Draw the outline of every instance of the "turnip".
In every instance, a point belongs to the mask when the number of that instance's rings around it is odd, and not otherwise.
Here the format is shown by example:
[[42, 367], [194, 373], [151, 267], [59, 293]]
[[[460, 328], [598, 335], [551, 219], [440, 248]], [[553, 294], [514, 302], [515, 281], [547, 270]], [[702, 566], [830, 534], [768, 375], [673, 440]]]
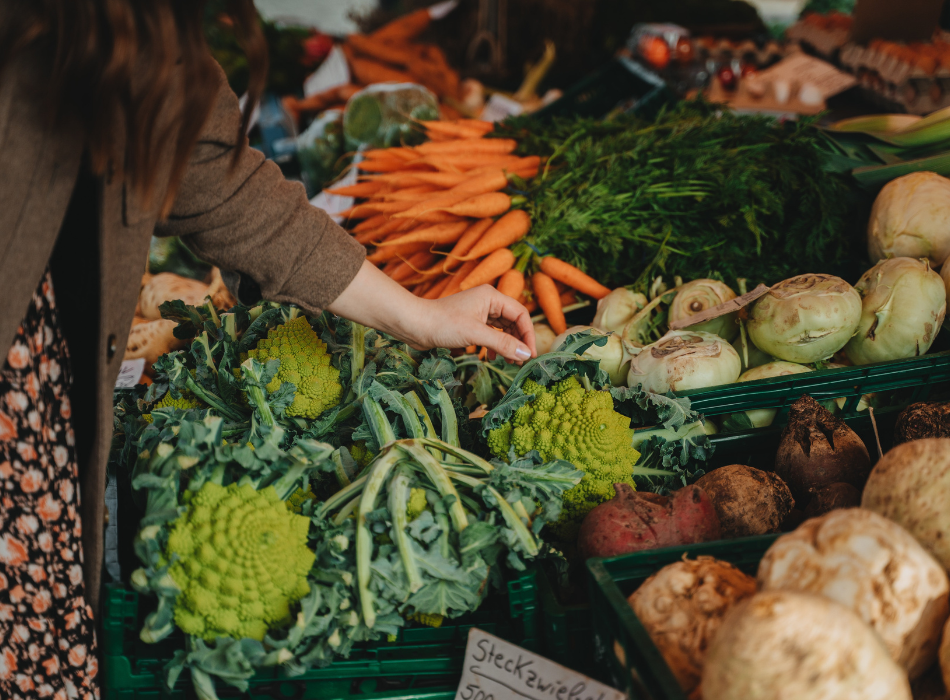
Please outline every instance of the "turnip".
[[577, 543], [579, 553], [582, 558], [615, 556], [641, 550], [720, 539], [719, 521], [709, 496], [700, 488], [694, 485], [679, 490], [667, 497], [652, 493], [637, 492], [627, 484], [614, 484], [616, 496], [591, 510], [582, 522]]
[[692, 693], [700, 683], [707, 650], [725, 615], [734, 604], [756, 593], [756, 580], [728, 563], [706, 556], [701, 556], [694, 560], [684, 560], [668, 565], [646, 580], [627, 600], [659, 650], [686, 694]]
[[863, 485], [870, 471], [870, 458], [866, 447], [861, 439], [840, 419], [834, 416], [809, 396], [803, 396], [790, 405], [789, 422], [782, 432], [773, 470], [789, 487], [797, 502], [804, 503], [820, 488], [838, 482], [849, 483], [860, 489]]
[[785, 591], [765, 591], [737, 603], [727, 615], [707, 654], [701, 686], [703, 700], [912, 700], [907, 675], [891, 658], [877, 634], [853, 612], [839, 603], [821, 596]]
[[723, 537], [728, 538], [751, 536], [778, 532], [782, 523], [791, 511], [795, 504], [788, 486], [775, 474], [742, 465], [730, 465], [713, 470], [697, 480], [695, 484], [706, 492], [715, 507]]
[[872, 510], [896, 522], [912, 534], [946, 569], [950, 568], [950, 438], [927, 438], [901, 444], [893, 448], [880, 459], [872, 471], [862, 496], [862, 507]]
[[853, 508], [839, 510], [806, 521], [794, 532], [782, 536], [770, 548], [760, 562], [758, 580], [762, 590], [777, 589], [819, 594], [837, 601], [855, 612], [879, 634], [892, 658], [914, 679], [935, 662], [943, 624], [950, 613], [948, 602], [950, 583], [940, 564], [905, 530], [895, 523], [871, 511]]

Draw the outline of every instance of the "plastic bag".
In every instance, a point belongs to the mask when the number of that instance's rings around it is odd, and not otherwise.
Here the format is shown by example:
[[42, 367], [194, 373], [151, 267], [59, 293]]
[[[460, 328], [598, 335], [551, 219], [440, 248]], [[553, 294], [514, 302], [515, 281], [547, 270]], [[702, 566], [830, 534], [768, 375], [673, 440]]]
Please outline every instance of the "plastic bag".
[[361, 147], [380, 148], [421, 143], [424, 137], [421, 131], [413, 126], [414, 121], [439, 119], [438, 102], [434, 94], [422, 86], [410, 83], [385, 83], [371, 85], [353, 96], [347, 104], [343, 117], [343, 128], [348, 148], [357, 149]]

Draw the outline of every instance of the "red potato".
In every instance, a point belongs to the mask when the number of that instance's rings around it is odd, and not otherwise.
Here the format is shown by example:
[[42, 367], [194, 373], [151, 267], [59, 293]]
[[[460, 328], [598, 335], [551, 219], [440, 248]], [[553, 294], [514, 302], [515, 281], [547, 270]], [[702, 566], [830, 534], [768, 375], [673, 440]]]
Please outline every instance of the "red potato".
[[706, 492], [694, 485], [679, 490], [667, 497], [647, 492], [637, 492], [627, 484], [614, 484], [616, 497], [597, 506], [585, 517], [580, 529], [577, 545], [582, 558], [615, 556], [648, 549], [716, 540], [721, 539], [720, 524], [713, 504]]

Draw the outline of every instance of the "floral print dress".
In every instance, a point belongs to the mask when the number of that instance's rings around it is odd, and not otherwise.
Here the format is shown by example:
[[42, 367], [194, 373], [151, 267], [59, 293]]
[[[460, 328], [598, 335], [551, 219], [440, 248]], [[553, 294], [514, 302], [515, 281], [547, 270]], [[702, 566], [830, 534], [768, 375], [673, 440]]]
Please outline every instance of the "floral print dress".
[[58, 325], [50, 271], [45, 272], [0, 371], [0, 579], [0, 700], [26, 700], [36, 698], [95, 700], [99, 697], [94, 622], [84, 594], [77, 462], [68, 391], [71, 383], [67, 345]]

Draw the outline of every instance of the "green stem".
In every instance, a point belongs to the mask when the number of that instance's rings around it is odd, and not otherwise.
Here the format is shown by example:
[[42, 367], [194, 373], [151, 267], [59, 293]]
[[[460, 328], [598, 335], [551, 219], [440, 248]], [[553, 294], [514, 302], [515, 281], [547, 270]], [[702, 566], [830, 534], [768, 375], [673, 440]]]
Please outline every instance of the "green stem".
[[410, 474], [408, 468], [400, 467], [397, 471], [389, 487], [389, 509], [392, 520], [392, 538], [399, 551], [411, 593], [418, 591], [424, 584], [412, 548], [412, 543], [407, 531], [408, 525], [407, 515], [408, 501], [407, 495], [410, 490]]
[[448, 472], [449, 476], [457, 481], [473, 488], [482, 486], [496, 499], [500, 511], [507, 524], [515, 533], [528, 555], [532, 557], [537, 556], [540, 550], [538, 543], [525, 524], [504, 497], [495, 489], [482, 481], [456, 472]]
[[357, 494], [361, 492], [366, 482], [367, 477], [362, 477], [354, 480], [346, 487], [336, 492], [320, 505], [314, 514], [314, 518], [323, 518]]
[[369, 396], [364, 396], [362, 403], [362, 408], [364, 416], [372, 432], [380, 450], [386, 445], [396, 440], [395, 434], [391, 425], [379, 403]]
[[376, 502], [390, 473], [400, 458], [399, 452], [392, 450], [376, 460], [369, 474], [357, 508], [356, 551], [356, 560], [358, 591], [364, 623], [370, 628], [375, 627], [376, 615], [373, 595], [369, 588], [371, 573], [373, 538], [372, 532], [366, 519], [367, 515], [376, 509]]
[[421, 468], [443, 498], [454, 495], [455, 500], [449, 508], [449, 515], [456, 530], [461, 533], [468, 525], [468, 519], [457, 491], [447, 473], [440, 463], [421, 445], [421, 441], [407, 440], [397, 443], [398, 448], [416, 462]]

